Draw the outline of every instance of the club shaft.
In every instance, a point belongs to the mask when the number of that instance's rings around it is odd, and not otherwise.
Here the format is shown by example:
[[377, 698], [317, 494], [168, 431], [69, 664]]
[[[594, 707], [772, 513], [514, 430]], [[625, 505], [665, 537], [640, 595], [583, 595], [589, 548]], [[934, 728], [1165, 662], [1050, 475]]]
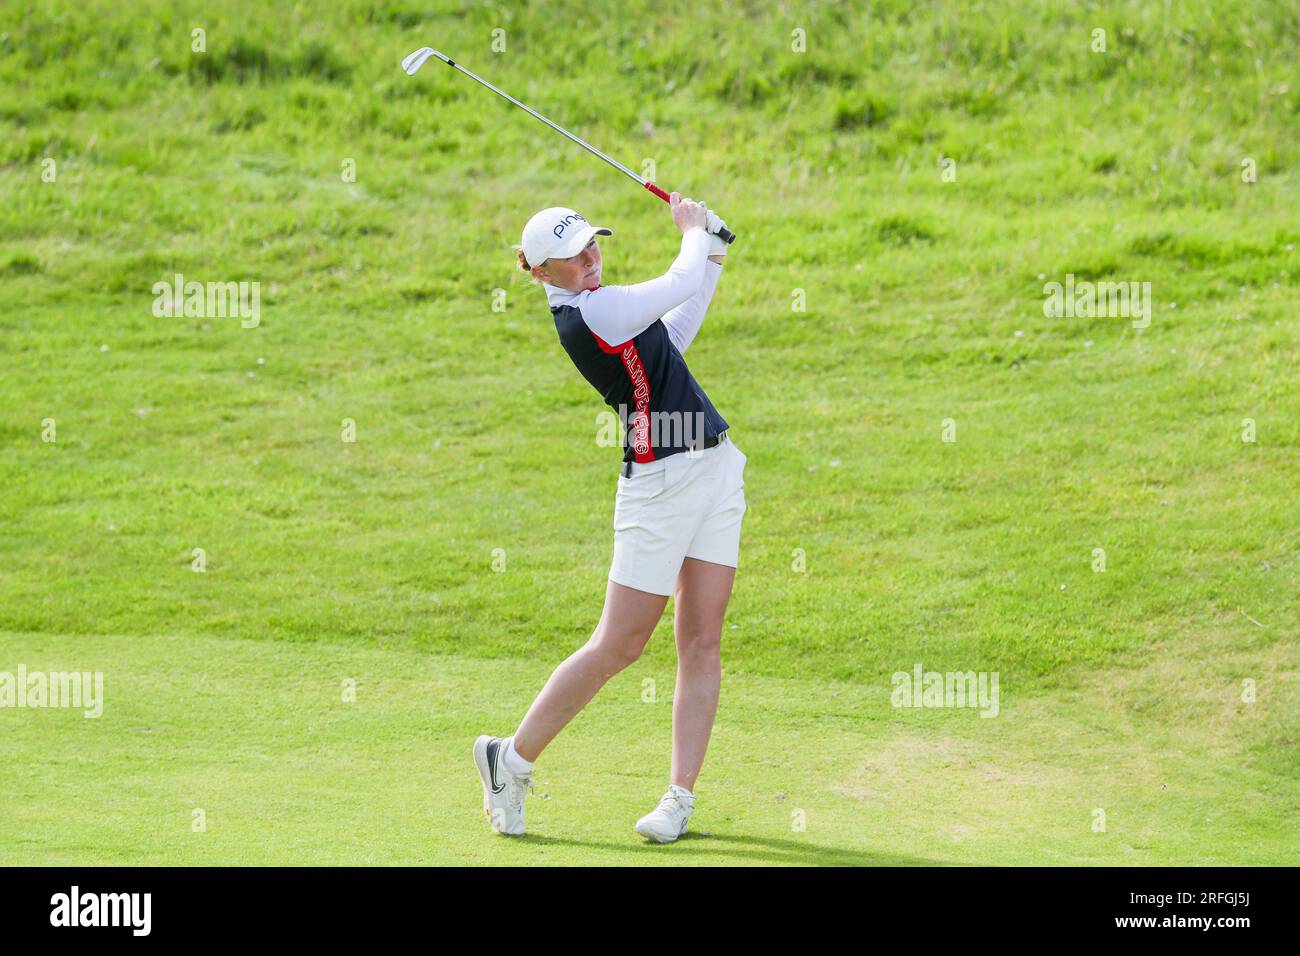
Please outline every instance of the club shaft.
[[[527, 112], [540, 121], [620, 171], [666, 203], [671, 201], [670, 194], [653, 183], [644, 179], [628, 168], [577, 136], [542, 115], [438, 51], [428, 47], [423, 47], [404, 60], [402, 65], [410, 75], [414, 75], [429, 56], [435, 57]], [[722, 226], [714, 234], [728, 243], [734, 242], [736, 237], [734, 233]]]
[[534, 117], [619, 170], [646, 188], [648, 183], [633, 171], [585, 141], [547, 118], [449, 58], [434, 50], [432, 54], [453, 68], [463, 73], [525, 111]]

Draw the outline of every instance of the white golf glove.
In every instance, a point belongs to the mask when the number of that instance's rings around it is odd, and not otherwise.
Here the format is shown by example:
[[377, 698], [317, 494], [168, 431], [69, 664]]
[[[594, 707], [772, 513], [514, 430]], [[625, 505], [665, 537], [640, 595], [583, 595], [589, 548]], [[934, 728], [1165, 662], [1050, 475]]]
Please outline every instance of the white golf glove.
[[726, 227], [726, 223], [717, 214], [706, 207], [706, 232], [710, 234], [710, 244], [709, 255], [716, 255], [723, 256], [727, 255], [728, 243], [715, 234], [721, 229]]

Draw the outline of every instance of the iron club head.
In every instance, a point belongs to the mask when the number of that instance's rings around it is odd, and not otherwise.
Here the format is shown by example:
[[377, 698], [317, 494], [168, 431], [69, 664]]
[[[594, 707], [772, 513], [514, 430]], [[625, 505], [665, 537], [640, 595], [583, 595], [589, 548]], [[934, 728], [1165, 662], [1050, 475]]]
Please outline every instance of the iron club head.
[[414, 75], [422, 66], [430, 56], [438, 55], [436, 51], [428, 47], [423, 47], [406, 56], [402, 62], [402, 67], [408, 75]]

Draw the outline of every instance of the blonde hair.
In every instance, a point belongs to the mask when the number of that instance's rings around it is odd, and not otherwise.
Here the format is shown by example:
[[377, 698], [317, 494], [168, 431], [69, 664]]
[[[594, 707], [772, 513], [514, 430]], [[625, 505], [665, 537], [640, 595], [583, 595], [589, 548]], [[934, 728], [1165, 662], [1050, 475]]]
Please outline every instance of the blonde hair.
[[527, 260], [521, 245], [516, 244], [513, 247], [516, 253], [518, 267], [523, 271], [529, 275], [529, 280], [534, 284], [540, 285], [541, 281], [531, 274], [532, 267]]

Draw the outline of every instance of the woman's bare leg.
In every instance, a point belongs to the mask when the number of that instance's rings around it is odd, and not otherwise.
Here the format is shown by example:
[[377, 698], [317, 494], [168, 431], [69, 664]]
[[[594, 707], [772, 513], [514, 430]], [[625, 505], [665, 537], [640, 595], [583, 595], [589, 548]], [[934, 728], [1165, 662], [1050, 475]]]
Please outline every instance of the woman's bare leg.
[[725, 612], [737, 569], [688, 557], [684, 561], [678, 577], [675, 599], [675, 634], [678, 656], [677, 680], [673, 708], [673, 741], [670, 783], [693, 791], [704, 760], [718, 704], [721, 676], [720, 645]]
[[663, 613], [668, 597], [637, 590], [609, 581], [601, 618], [590, 640], [558, 666], [529, 709], [514, 735], [514, 750], [527, 761], [535, 761], [550, 742], [586, 705], [611, 677], [638, 659]]

